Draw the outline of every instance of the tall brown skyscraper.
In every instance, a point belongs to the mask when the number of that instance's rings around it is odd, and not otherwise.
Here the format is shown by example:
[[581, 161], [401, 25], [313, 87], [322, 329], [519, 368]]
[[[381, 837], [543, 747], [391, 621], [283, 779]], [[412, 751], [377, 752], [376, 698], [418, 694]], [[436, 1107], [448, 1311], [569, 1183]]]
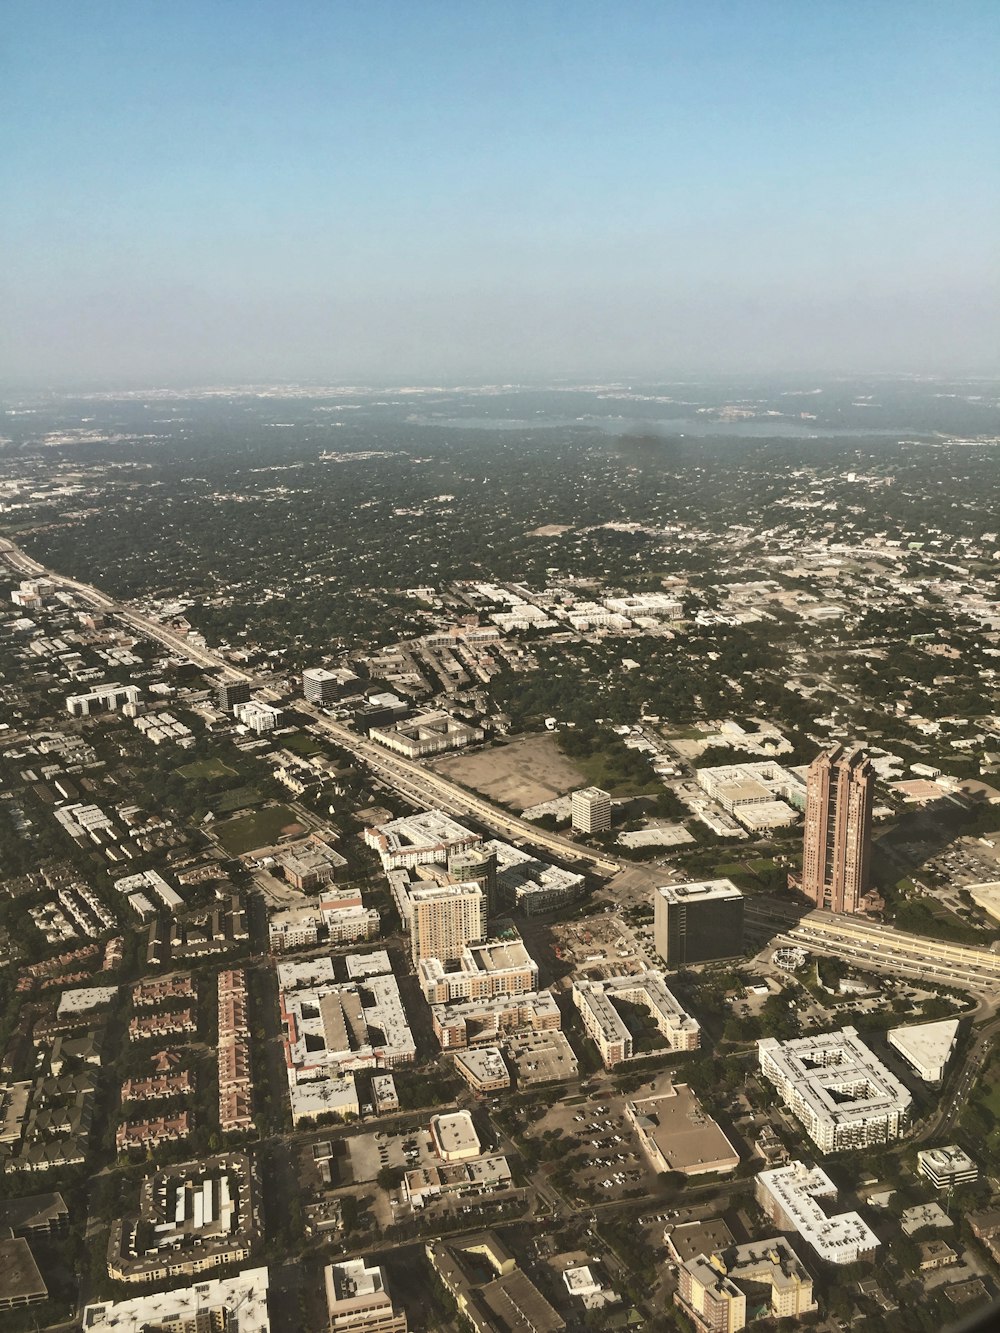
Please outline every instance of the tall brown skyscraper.
[[802, 891], [820, 907], [836, 912], [856, 913], [869, 884], [874, 774], [867, 756], [859, 749], [847, 751], [840, 745], [818, 754], [808, 770], [802, 881]]

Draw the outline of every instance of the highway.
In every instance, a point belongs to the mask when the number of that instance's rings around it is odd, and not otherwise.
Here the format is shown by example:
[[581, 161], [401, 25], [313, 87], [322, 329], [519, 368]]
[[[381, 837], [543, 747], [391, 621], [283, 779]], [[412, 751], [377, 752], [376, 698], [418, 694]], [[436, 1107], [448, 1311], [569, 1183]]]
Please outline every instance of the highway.
[[[393, 753], [335, 721], [302, 700], [296, 700], [295, 708], [310, 717], [315, 727], [391, 783], [405, 797], [426, 808], [442, 807], [452, 814], [472, 818], [506, 838], [517, 841], [565, 861], [589, 863], [599, 874], [612, 875], [624, 868], [621, 863], [603, 853], [545, 831], [501, 809], [413, 761]], [[277, 698], [252, 676], [231, 666], [218, 654], [190, 643], [167, 627], [118, 603], [91, 585], [64, 577], [28, 557], [9, 539], [0, 538], [0, 555], [19, 573], [27, 577], [47, 577], [57, 586], [70, 590], [96, 609], [113, 616], [182, 657], [230, 679], [244, 680]]]
[[310, 716], [316, 728], [327, 733], [334, 741], [388, 780], [403, 794], [427, 806], [437, 806], [447, 809], [449, 813], [471, 817], [508, 838], [546, 851], [562, 860], [588, 862], [602, 874], [614, 874], [624, 868], [622, 864], [595, 850], [548, 832], [497, 807], [420, 764], [391, 752], [328, 717], [311, 705], [298, 701], [296, 710]]

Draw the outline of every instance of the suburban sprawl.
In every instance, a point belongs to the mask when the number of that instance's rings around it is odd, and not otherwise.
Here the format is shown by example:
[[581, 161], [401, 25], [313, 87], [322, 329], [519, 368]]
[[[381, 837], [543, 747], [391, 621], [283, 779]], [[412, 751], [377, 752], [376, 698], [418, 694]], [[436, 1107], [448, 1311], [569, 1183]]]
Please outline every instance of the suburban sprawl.
[[552, 1333], [556, 1330], [939, 1330], [1000, 1296], [1000, 404], [996, 383], [891, 380], [379, 390], [252, 386], [9, 400], [0, 421], [0, 1325], [19, 1330], [225, 1329], [229, 1333]]

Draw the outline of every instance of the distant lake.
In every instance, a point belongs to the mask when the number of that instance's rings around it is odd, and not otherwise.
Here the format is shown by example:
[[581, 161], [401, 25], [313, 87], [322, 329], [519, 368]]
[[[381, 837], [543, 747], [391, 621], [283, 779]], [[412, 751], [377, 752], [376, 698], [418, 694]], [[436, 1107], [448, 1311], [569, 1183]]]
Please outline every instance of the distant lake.
[[912, 437], [922, 435], [929, 439], [937, 438], [930, 432], [921, 432], [907, 426], [888, 428], [827, 426], [814, 422], [775, 418], [724, 421], [709, 417], [683, 417], [656, 419], [619, 416], [609, 417], [591, 415], [573, 418], [542, 415], [528, 419], [477, 417], [452, 417], [412, 414], [407, 419], [415, 424], [448, 428], [505, 431], [526, 431], [585, 427], [614, 435], [639, 435], [660, 434], [667, 436], [803, 439], [841, 437]]

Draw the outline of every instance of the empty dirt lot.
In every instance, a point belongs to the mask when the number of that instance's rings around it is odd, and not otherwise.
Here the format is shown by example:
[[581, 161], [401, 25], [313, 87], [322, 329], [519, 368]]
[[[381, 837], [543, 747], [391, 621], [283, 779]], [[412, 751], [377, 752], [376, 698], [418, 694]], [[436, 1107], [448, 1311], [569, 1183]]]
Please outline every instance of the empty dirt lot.
[[518, 812], [585, 785], [587, 781], [580, 771], [561, 751], [555, 738], [548, 733], [521, 738], [469, 756], [455, 755], [436, 761], [433, 766], [442, 773], [493, 800], [506, 805]]

